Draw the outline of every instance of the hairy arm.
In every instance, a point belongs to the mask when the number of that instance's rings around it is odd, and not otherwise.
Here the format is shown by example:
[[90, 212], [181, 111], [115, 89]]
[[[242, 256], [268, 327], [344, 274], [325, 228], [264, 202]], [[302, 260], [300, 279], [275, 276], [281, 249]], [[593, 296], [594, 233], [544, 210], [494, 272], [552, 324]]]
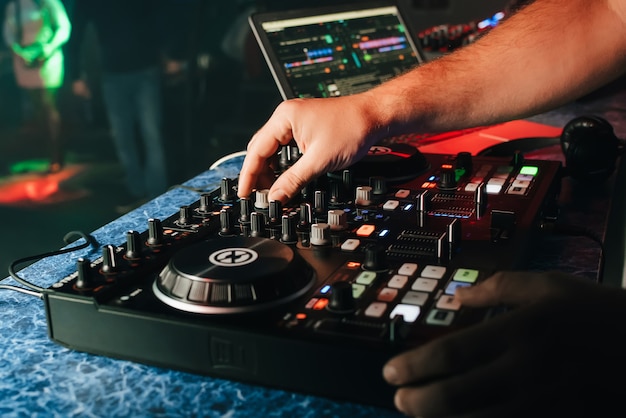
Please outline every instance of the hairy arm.
[[545, 111], [582, 96], [618, 77], [626, 67], [626, 0], [537, 0], [510, 17], [476, 43], [453, 54], [434, 61], [366, 93], [375, 97], [372, 103], [378, 103], [379, 126], [392, 126], [391, 131], [437, 131], [489, 124], [528, 116]]

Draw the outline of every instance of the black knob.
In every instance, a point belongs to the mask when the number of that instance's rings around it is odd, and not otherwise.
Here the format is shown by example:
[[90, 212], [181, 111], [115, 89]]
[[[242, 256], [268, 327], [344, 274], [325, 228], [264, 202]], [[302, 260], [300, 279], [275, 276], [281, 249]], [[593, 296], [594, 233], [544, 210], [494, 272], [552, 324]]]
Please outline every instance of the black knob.
[[125, 257], [130, 260], [137, 260], [141, 258], [141, 250], [142, 244], [140, 234], [136, 231], [128, 231], [126, 234], [126, 248]]
[[279, 158], [279, 165], [282, 170], [285, 170], [294, 164], [300, 156], [299, 150], [297, 146], [290, 145], [286, 145], [281, 147]]
[[200, 201], [199, 205], [198, 212], [203, 213], [207, 213], [211, 211], [211, 195], [208, 193], [204, 193], [200, 195]]
[[375, 244], [370, 244], [365, 249], [365, 257], [363, 267], [365, 270], [374, 271], [382, 271], [387, 269], [386, 252], [384, 248]]
[[387, 193], [387, 183], [385, 178], [381, 176], [374, 176], [369, 178], [369, 184], [372, 189], [372, 194], [377, 195], [383, 195]]
[[353, 190], [354, 186], [354, 180], [352, 171], [345, 169], [342, 173], [342, 182], [344, 189], [348, 191]]
[[234, 185], [232, 180], [228, 178], [222, 178], [220, 185], [220, 193], [219, 200], [222, 202], [229, 202], [233, 201], [236, 197], [234, 190]]
[[219, 234], [223, 236], [232, 235], [233, 222], [232, 217], [232, 208], [228, 207], [220, 209], [220, 230]]
[[281, 201], [273, 200], [269, 202], [269, 208], [268, 212], [269, 216], [269, 222], [273, 224], [279, 222], [282, 216], [282, 205]]
[[241, 198], [240, 201], [240, 214], [239, 221], [243, 223], [251, 222], [250, 221], [250, 215], [252, 212], [252, 203], [250, 199], [251, 198]]
[[307, 203], [302, 203], [300, 206], [300, 210], [299, 214], [300, 216], [299, 223], [299, 227], [303, 229], [307, 229], [310, 224], [312, 220], [312, 214], [311, 205]]
[[445, 190], [455, 189], [457, 185], [456, 176], [455, 171], [451, 168], [442, 168], [438, 184], [438, 188]]
[[316, 214], [316, 216], [322, 215], [326, 213], [327, 209], [326, 194], [326, 192], [321, 190], [316, 190], [314, 194], [314, 211]]
[[77, 289], [85, 290], [91, 288], [93, 284], [93, 278], [91, 274], [90, 267], [90, 261], [80, 257], [77, 261], [77, 279], [75, 285]]
[[187, 225], [192, 223], [192, 215], [191, 208], [187, 205], [185, 205], [180, 207], [179, 211], [179, 215], [178, 222], [181, 225]]
[[298, 238], [296, 228], [296, 220], [294, 215], [282, 215], [281, 224], [281, 242], [288, 244], [293, 244], [297, 243]]
[[265, 237], [265, 217], [263, 213], [259, 212], [251, 212], [250, 233], [250, 237]]
[[519, 169], [523, 165], [524, 161], [524, 156], [522, 152], [518, 150], [516, 150], [513, 155], [511, 162], [512, 166]]
[[102, 265], [101, 270], [103, 274], [112, 274], [116, 273], [118, 268], [117, 261], [117, 256], [116, 247], [112, 245], [105, 245], [102, 250]]
[[459, 152], [456, 157], [456, 168], [463, 170], [464, 175], [471, 175], [473, 168], [472, 157], [471, 153], [467, 152]]
[[350, 313], [355, 311], [356, 306], [351, 283], [344, 281], [337, 281], [331, 285], [331, 287], [327, 309], [332, 312], [337, 313]]
[[163, 231], [160, 220], [152, 218], [148, 220], [148, 235], [147, 244], [150, 246], [160, 246], [163, 242]]

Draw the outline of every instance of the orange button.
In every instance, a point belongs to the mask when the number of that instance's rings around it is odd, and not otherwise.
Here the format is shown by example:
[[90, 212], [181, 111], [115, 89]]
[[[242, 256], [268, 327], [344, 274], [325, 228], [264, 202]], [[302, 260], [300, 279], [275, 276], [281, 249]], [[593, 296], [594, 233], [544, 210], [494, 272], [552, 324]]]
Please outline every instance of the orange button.
[[357, 229], [356, 234], [358, 236], [365, 237], [369, 237], [375, 230], [375, 226], [373, 225], [372, 225], [367, 224], [363, 225]]
[[320, 298], [313, 306], [313, 309], [316, 310], [323, 310], [328, 304], [328, 299], [324, 298]]

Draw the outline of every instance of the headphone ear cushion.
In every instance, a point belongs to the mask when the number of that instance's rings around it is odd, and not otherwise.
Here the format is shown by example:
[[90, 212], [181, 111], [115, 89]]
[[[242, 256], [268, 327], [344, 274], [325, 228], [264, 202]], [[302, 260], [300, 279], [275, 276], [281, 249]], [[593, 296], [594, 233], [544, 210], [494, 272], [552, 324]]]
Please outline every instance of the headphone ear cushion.
[[590, 181], [603, 180], [612, 175], [619, 152], [619, 142], [610, 123], [604, 119], [596, 116], [582, 116], [574, 119], [566, 124], [561, 135], [561, 147], [566, 161], [565, 166], [570, 175], [577, 179]]

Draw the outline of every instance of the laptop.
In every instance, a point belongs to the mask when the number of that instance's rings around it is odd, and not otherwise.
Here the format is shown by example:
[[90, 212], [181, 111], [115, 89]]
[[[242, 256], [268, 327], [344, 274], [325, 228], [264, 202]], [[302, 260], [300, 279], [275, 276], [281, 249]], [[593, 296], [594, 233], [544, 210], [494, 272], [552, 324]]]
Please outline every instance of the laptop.
[[[393, 1], [378, 0], [371, 2], [347, 3], [321, 7], [253, 13], [249, 18], [249, 23], [271, 73], [283, 99], [344, 96], [361, 92], [376, 86], [426, 61], [417, 38], [411, 32], [407, 23], [407, 11]], [[465, 151], [475, 155], [488, 148], [517, 138], [534, 137], [558, 137], [562, 128], [522, 120], [496, 125], [438, 134], [419, 134], [383, 139], [383, 144], [400, 142], [414, 146], [424, 153], [454, 153]]]

